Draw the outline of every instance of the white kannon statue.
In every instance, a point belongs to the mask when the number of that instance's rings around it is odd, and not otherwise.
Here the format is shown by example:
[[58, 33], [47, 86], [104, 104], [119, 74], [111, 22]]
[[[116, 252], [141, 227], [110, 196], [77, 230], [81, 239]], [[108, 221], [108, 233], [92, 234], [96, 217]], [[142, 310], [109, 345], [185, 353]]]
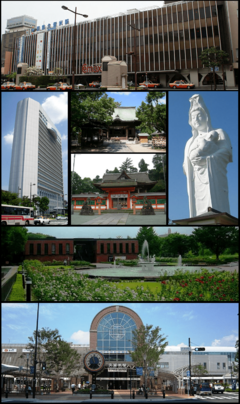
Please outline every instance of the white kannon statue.
[[183, 169], [187, 179], [187, 188], [189, 200], [190, 217], [194, 217], [202, 214], [208, 211], [208, 206], [221, 212], [226, 212], [230, 214], [230, 210], [228, 196], [227, 164], [232, 161], [232, 149], [229, 137], [222, 129], [213, 129], [211, 123], [210, 114], [201, 96], [196, 94], [190, 98], [189, 124], [192, 128], [192, 136], [187, 142], [185, 147]]

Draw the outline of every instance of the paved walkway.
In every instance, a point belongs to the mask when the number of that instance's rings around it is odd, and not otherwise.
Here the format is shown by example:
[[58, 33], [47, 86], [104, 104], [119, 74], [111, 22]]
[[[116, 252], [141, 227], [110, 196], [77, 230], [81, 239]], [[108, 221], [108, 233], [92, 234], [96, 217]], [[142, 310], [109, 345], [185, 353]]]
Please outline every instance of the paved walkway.
[[143, 215], [136, 215], [125, 213], [108, 213], [99, 215], [89, 216], [79, 215], [78, 211], [73, 213], [75, 214], [71, 216], [71, 224], [74, 225], [85, 225], [83, 224], [92, 225], [150, 225], [166, 225], [166, 214], [158, 212], [154, 215], [145, 216]]
[[93, 153], [91, 152], [98, 153], [130, 153], [134, 152], [143, 153], [166, 153], [166, 149], [153, 149], [151, 143], [147, 144], [135, 144], [134, 142], [130, 142], [126, 141], [126, 143], [112, 143], [105, 141], [104, 140], [103, 145], [99, 145], [95, 147], [84, 147], [81, 149], [80, 145], [78, 150], [75, 147], [72, 151], [80, 151], [83, 153]]

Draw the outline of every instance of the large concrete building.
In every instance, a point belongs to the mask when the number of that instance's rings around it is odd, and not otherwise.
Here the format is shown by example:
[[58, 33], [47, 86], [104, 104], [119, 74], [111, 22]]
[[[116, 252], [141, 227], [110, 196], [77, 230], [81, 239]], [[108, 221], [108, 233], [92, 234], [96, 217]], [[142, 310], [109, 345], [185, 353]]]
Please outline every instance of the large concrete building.
[[[92, 320], [90, 327], [90, 339], [89, 344], [70, 344], [81, 356], [81, 367], [74, 374], [72, 378], [62, 375], [62, 385], [69, 388], [72, 382], [84, 384], [92, 381], [92, 376], [84, 369], [83, 360], [86, 354], [91, 351], [98, 351], [104, 356], [105, 364], [104, 368], [96, 377], [96, 383], [104, 388], [115, 389], [129, 389], [131, 379], [131, 388], [136, 389], [145, 382], [143, 376], [137, 375], [135, 364], [132, 360], [129, 351], [133, 351], [133, 331], [138, 329], [144, 324], [138, 314], [129, 308], [119, 305], [114, 305], [101, 310]], [[154, 386], [159, 390], [164, 387], [171, 391], [176, 392], [187, 381], [188, 359], [188, 348], [176, 347], [166, 347], [155, 372], [147, 377], [147, 384], [150, 388]], [[231, 378], [230, 368], [235, 359], [236, 348], [230, 347], [206, 347], [205, 352], [192, 352], [192, 365], [201, 364], [209, 372], [196, 378], [208, 381], [230, 382]], [[26, 344], [18, 344], [4, 343], [2, 347], [2, 358], [3, 368], [6, 369], [4, 383], [12, 391], [14, 384], [23, 386], [27, 376], [31, 384], [32, 375], [27, 372], [27, 354], [31, 353], [26, 348]], [[54, 376], [50, 377], [42, 375], [42, 384], [49, 383], [53, 389], [55, 385]], [[30, 356], [28, 366], [32, 365]], [[193, 369], [192, 378], [196, 380]], [[23, 370], [18, 370], [21, 365]], [[10, 370], [15, 368], [14, 373]], [[46, 365], [48, 366], [46, 355]]]
[[37, 20], [31, 17], [25, 15], [23, 16], [15, 17], [7, 20], [7, 24], [5, 32], [2, 36], [1, 49], [1, 74], [8, 74], [12, 72], [13, 51], [14, 47], [14, 43], [15, 39], [22, 41], [22, 36], [30, 34], [37, 26]]
[[[149, 6], [144, 9], [133, 9], [113, 15], [77, 23], [76, 42], [76, 82], [88, 83], [95, 79], [101, 80], [101, 64], [104, 56], [114, 56], [119, 61], [126, 61], [128, 68], [128, 80], [134, 81], [134, 58], [130, 55], [126, 55], [134, 48], [134, 30], [131, 25], [140, 28], [140, 31], [136, 31], [137, 65], [137, 75], [138, 83], [143, 82], [147, 71], [149, 80], [166, 86], [170, 82], [182, 78], [192, 82], [197, 86], [208, 85], [212, 80], [212, 74], [208, 68], [204, 68], [199, 57], [204, 49], [209, 48], [213, 46], [228, 53], [230, 59], [229, 64], [224, 67], [227, 88], [238, 84], [238, 1], [178, 1], [176, 2], [167, 2], [163, 7]], [[74, 63], [72, 51], [73, 33], [73, 25], [63, 25], [61, 20], [58, 26], [39, 26], [36, 32], [24, 36], [24, 41], [15, 41], [14, 63], [14, 71], [17, 71], [17, 63], [23, 62], [31, 66], [36, 64], [44, 70], [45, 74], [57, 67], [62, 68], [65, 75], [71, 77]], [[221, 72], [217, 72], [217, 79], [220, 84], [222, 79]], [[41, 53], [41, 57], [37, 59], [37, 48]], [[18, 52], [21, 47], [22, 53]]]
[[18, 103], [15, 122], [12, 152], [9, 186], [9, 191], [16, 193], [21, 197], [26, 196], [32, 198], [33, 194], [42, 197], [46, 196], [49, 200], [49, 212], [55, 208], [59, 208], [63, 207], [63, 197], [64, 193], [63, 188], [62, 151], [61, 135], [53, 123], [40, 104], [36, 101], [30, 98], [26, 98]]

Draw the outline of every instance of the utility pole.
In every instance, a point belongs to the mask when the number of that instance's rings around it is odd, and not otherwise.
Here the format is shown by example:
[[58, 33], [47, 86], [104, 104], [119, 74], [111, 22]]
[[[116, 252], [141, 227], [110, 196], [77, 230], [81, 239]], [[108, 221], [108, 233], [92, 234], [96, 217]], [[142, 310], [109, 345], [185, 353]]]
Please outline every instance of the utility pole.
[[36, 330], [35, 341], [35, 345], [34, 362], [34, 368], [33, 385], [33, 398], [35, 398], [36, 388], [36, 367], [38, 362], [37, 361], [37, 344], [38, 332], [38, 328], [39, 310], [39, 304], [38, 302], [37, 313]]
[[190, 347], [189, 352], [189, 393], [190, 395], [191, 385], [191, 352], [192, 354], [191, 349], [191, 342], [189, 337], [189, 349]]

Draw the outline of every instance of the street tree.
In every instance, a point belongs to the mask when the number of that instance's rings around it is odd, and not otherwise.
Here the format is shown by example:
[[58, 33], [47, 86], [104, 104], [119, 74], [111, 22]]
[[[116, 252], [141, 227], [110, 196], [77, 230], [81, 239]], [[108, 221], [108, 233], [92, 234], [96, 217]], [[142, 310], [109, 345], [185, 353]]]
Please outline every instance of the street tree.
[[[130, 356], [137, 367], [144, 367], [144, 365], [153, 369], [156, 369], [158, 364], [160, 360], [160, 357], [163, 353], [165, 349], [168, 344], [167, 340], [166, 342], [167, 337], [160, 333], [161, 328], [157, 326], [154, 329], [152, 325], [143, 325], [138, 329], [133, 330], [133, 340], [132, 338], [133, 351], [129, 351]], [[144, 354], [146, 354], [146, 363], [144, 360]]]
[[199, 376], [208, 374], [207, 368], [206, 370], [202, 364], [195, 364], [197, 365], [192, 365], [191, 368], [191, 372], [192, 376]]
[[161, 255], [163, 256], [167, 256], [172, 257], [180, 255], [182, 256], [186, 253], [191, 249], [191, 241], [189, 237], [185, 235], [177, 233], [172, 233], [174, 234], [169, 234], [167, 237], [163, 238], [161, 246]]
[[14, 205], [19, 205], [21, 202], [21, 198], [19, 198], [17, 193], [13, 193], [8, 191], [3, 191], [2, 189], [1, 196], [1, 204]]
[[41, 68], [34, 66], [30, 67], [28, 67], [26, 71], [26, 75], [29, 76], [37, 76], [44, 75], [44, 71]]
[[194, 229], [193, 233], [192, 233], [196, 240], [215, 253], [218, 261], [219, 255], [224, 252], [226, 248], [235, 246], [235, 252], [238, 252], [239, 238], [239, 230], [237, 227], [225, 226], [214, 226], [206, 227], [202, 226]]
[[137, 128], [143, 133], [147, 133], [150, 135], [157, 130], [160, 133], [166, 131], [166, 106], [162, 99], [167, 94], [163, 92], [157, 92], [155, 93], [148, 93], [146, 97], [146, 102], [143, 101], [136, 111], [136, 115], [141, 123]]
[[229, 63], [229, 55], [225, 52], [214, 47], [213, 47], [203, 50], [200, 56], [202, 63], [205, 67], [208, 67], [213, 69], [214, 89], [215, 91], [216, 89], [216, 81], [215, 68], [218, 67], [222, 66], [222, 76], [224, 87], [224, 91], [225, 89], [225, 84], [224, 69], [224, 65]]
[[46, 197], [42, 197], [41, 199], [40, 197], [40, 201], [39, 206], [40, 210], [42, 213], [46, 211], [48, 209], [49, 203], [49, 199]]
[[[70, 344], [64, 341], [59, 333], [59, 330], [57, 329], [52, 330], [48, 328], [43, 328], [38, 331], [37, 338], [37, 361], [40, 366], [38, 366], [37, 372], [39, 380], [39, 385], [41, 385], [41, 380], [46, 374], [51, 376], [55, 376], [57, 381], [57, 391], [59, 388], [59, 382], [60, 378], [68, 376], [68, 377], [74, 373], [79, 370], [80, 365], [80, 361], [81, 355], [76, 352], [73, 348], [71, 348]], [[35, 350], [36, 334], [35, 330], [32, 337], [28, 337], [29, 341], [26, 348], [31, 350], [32, 354], [32, 358], [34, 358]], [[46, 362], [46, 371], [42, 369], [41, 363]], [[23, 353], [20, 357], [24, 357]]]

